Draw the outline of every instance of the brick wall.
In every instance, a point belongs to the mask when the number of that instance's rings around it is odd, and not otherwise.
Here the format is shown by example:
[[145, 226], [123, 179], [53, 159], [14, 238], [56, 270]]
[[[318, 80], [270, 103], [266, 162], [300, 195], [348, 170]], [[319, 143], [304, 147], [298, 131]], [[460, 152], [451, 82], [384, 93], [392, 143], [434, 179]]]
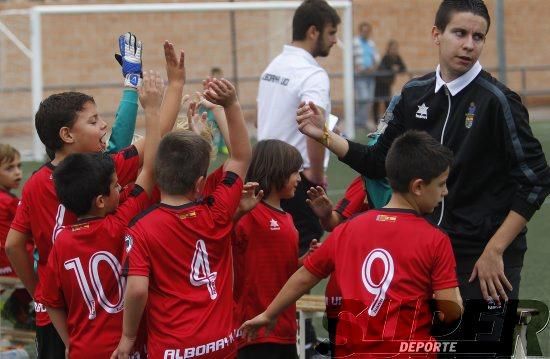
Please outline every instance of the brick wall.
[[[162, 41], [169, 38], [177, 48], [185, 48], [188, 79], [204, 78], [212, 66], [222, 67], [227, 77], [232, 78], [232, 59], [229, 14], [225, 12], [201, 12], [189, 14], [122, 14], [45, 16], [42, 23], [43, 31], [44, 85], [57, 87], [55, 92], [72, 89], [87, 92], [94, 96], [105, 119], [110, 121], [118, 103], [121, 89], [116, 86], [122, 82], [118, 65], [114, 63], [113, 55], [117, 49], [116, 39], [120, 33], [134, 31], [144, 43], [144, 62], [147, 69], [163, 70]], [[374, 24], [373, 37], [382, 53], [389, 39], [396, 39], [400, 45], [400, 51], [409, 69], [433, 69], [437, 63], [437, 50], [431, 40], [430, 34], [438, 0], [356, 0], [354, 4], [354, 33], [359, 22], [365, 20]], [[282, 45], [290, 40], [292, 11], [252, 12], [236, 12], [238, 73], [240, 77], [257, 78], [269, 61], [280, 52]], [[550, 34], [550, 23], [544, 20], [550, 17], [550, 2], [546, 0], [509, 0], [505, 2], [506, 50], [508, 65], [549, 65], [550, 48], [544, 45]], [[30, 62], [4, 35], [0, 34], [0, 88], [11, 88], [13, 92], [0, 92], [0, 136], [4, 138], [14, 135], [31, 132], [31, 100], [29, 91], [14, 91], [12, 89], [30, 87]], [[481, 61], [485, 67], [496, 67], [497, 57], [494, 8], [497, 0], [487, 0], [493, 22]], [[29, 46], [29, 29], [27, 16], [0, 16], [0, 20]], [[76, 2], [62, 1], [46, 1], [10, 0], [0, 3], [0, 11], [13, 8], [22, 8], [42, 4], [68, 4]], [[257, 83], [241, 81], [239, 85], [241, 102], [249, 107], [254, 108]], [[330, 56], [319, 61], [332, 73], [340, 73], [342, 66], [342, 50], [334, 48]], [[550, 71], [528, 74], [527, 82], [530, 89], [549, 88]], [[332, 97], [336, 102], [342, 99], [342, 80], [332, 79]], [[520, 89], [521, 79], [519, 73], [509, 73], [508, 78], [511, 88]], [[409, 77], [397, 76], [396, 91]], [[198, 90], [200, 86], [190, 84], [186, 89], [190, 92]], [[95, 88], [99, 84], [113, 84], [111, 88]], [[256, 116], [252, 110], [247, 112], [248, 118]], [[99, 2], [80, 1], [79, 4]]]

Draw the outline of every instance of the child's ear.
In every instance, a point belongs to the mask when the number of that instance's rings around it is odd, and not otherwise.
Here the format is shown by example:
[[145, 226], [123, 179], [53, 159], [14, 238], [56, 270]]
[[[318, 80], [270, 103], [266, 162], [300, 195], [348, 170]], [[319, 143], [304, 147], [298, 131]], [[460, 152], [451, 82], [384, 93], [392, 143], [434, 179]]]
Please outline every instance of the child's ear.
[[414, 179], [410, 182], [409, 189], [410, 192], [417, 196], [420, 196], [422, 193], [423, 188], [425, 184], [423, 180], [419, 178], [415, 179]]
[[204, 189], [206, 182], [206, 178], [205, 176], [201, 176], [196, 180], [195, 185], [195, 193], [198, 194], [202, 193]]
[[105, 199], [103, 195], [98, 195], [98, 196], [94, 198], [93, 203], [97, 209], [98, 208], [101, 209], [105, 207]]
[[59, 136], [64, 143], [74, 143], [74, 139], [70, 131], [70, 128], [65, 126], [66, 127], [62, 127], [59, 131]]

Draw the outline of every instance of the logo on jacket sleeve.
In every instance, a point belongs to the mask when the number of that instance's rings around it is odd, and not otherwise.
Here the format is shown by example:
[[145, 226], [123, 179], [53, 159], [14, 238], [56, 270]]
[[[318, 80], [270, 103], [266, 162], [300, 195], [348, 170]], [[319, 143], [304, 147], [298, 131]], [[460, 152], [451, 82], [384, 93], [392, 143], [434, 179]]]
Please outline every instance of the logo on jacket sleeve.
[[474, 102], [471, 102], [467, 112], [465, 115], [465, 127], [469, 130], [472, 126], [474, 119], [475, 115], [476, 107]]
[[133, 244], [133, 238], [130, 234], [126, 234], [124, 238], [125, 245], [126, 249], [126, 253], [129, 253], [132, 248]]
[[416, 113], [416, 118], [421, 119], [427, 119], [427, 112], [429, 107], [426, 106], [424, 102], [422, 105], [418, 106], [418, 110]]

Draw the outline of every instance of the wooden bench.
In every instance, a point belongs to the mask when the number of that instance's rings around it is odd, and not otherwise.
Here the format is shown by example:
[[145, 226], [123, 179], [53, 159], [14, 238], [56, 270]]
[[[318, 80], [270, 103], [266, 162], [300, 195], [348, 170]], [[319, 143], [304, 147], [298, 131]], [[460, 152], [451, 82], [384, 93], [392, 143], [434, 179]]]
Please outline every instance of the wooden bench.
[[326, 309], [325, 300], [324, 295], [314, 295], [306, 294], [299, 299], [296, 303], [296, 310], [298, 314], [298, 353], [300, 359], [304, 359], [306, 350], [305, 345], [305, 321], [307, 318], [311, 318], [317, 313], [324, 313]]

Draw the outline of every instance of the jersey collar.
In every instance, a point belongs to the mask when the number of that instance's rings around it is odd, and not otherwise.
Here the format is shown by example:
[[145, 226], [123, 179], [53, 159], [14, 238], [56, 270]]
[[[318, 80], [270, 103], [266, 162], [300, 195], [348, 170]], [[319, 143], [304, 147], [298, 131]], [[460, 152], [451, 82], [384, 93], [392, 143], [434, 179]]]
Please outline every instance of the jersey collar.
[[435, 93], [437, 93], [443, 85], [446, 85], [451, 95], [454, 96], [472, 82], [481, 71], [482, 67], [478, 60], [471, 69], [458, 78], [448, 83], [444, 82], [440, 75], [440, 65], [437, 66], [436, 71], [436, 78]]
[[301, 48], [295, 46], [289, 45], [284, 45], [283, 50], [283, 52], [288, 54], [292, 54], [303, 57], [305, 59], [311, 64], [316, 66], [320, 66], [313, 56], [307, 51]]

